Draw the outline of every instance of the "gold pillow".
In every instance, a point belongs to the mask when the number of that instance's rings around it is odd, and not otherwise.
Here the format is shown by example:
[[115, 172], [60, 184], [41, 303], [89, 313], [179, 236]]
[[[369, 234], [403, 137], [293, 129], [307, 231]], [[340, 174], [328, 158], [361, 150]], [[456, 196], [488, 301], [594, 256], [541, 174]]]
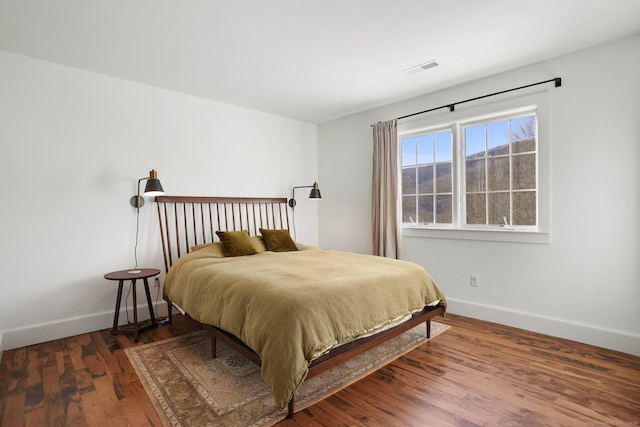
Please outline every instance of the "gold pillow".
[[259, 228], [260, 232], [263, 236], [265, 245], [267, 250], [277, 252], [298, 251], [297, 246], [290, 236], [289, 231], [285, 229], [279, 230], [272, 230]]
[[253, 255], [257, 253], [252, 241], [247, 231], [241, 230], [243, 231], [216, 231], [216, 233], [220, 239], [226, 256], [231, 257], [249, 255]]
[[264, 238], [261, 236], [251, 236], [251, 239], [253, 243], [255, 250], [256, 248], [257, 253], [261, 253], [267, 251], [267, 249], [264, 242]]
[[202, 250], [206, 250], [210, 256], [219, 257], [224, 257], [225, 255], [224, 249], [222, 243], [218, 242], [213, 243], [209, 243], [196, 245], [191, 248], [191, 252]]

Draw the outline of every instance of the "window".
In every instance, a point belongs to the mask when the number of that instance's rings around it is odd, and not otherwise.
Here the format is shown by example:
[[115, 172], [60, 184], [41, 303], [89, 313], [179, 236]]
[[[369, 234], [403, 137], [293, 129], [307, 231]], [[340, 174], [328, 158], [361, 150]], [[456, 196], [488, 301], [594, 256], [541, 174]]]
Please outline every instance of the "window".
[[536, 107], [529, 107], [524, 109], [512, 110], [472, 119], [462, 118], [452, 123], [401, 133], [402, 215], [404, 225], [414, 227], [436, 227], [456, 229], [491, 229], [537, 231], [539, 223], [538, 213], [539, 209], [538, 121]]
[[461, 166], [464, 170], [463, 175], [465, 184], [464, 199], [464, 225], [494, 225], [529, 227], [537, 225], [537, 164], [536, 159], [537, 145], [535, 112], [523, 116], [505, 118], [462, 126], [461, 133], [464, 147], [465, 161]]
[[428, 132], [402, 139], [402, 215], [404, 223], [435, 224], [452, 224], [453, 192], [453, 170], [452, 133], [451, 129], [440, 130], [441, 131]]

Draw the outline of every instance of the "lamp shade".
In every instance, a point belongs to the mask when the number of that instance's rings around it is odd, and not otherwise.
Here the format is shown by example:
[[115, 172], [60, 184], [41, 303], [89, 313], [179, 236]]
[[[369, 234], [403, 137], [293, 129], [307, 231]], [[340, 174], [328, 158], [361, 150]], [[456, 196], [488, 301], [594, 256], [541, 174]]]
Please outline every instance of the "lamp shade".
[[160, 181], [157, 177], [157, 173], [155, 170], [151, 170], [150, 175], [146, 183], [144, 191], [144, 196], [155, 196], [162, 195], [165, 194]]
[[148, 180], [145, 186], [144, 193], [142, 193], [146, 196], [154, 196], [163, 195], [164, 191], [160, 182], [158, 179], [151, 179], [149, 180]]
[[309, 198], [314, 199], [319, 199], [321, 198], [321, 194], [319, 189], [318, 187], [318, 183], [316, 182], [315, 181], [310, 192]]

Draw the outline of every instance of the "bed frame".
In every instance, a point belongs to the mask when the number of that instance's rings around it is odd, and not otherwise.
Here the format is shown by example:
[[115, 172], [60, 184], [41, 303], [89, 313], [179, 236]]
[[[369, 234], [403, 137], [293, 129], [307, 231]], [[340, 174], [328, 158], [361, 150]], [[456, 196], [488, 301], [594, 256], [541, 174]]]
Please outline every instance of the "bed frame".
[[[250, 235], [259, 235], [259, 228], [282, 229], [290, 230], [287, 198], [249, 198], [174, 196], [157, 196], [155, 199], [157, 206], [165, 268], [167, 273], [173, 262], [183, 255], [190, 252], [192, 247], [201, 244], [219, 241], [214, 231], [247, 230]], [[444, 306], [426, 306], [422, 311], [413, 314], [411, 318], [401, 324], [374, 335], [339, 346], [310, 363], [307, 378], [311, 378], [392, 338], [424, 322], [426, 326], [426, 336], [430, 337], [431, 319], [444, 313]], [[216, 358], [216, 345], [218, 338], [260, 367], [260, 357], [237, 337], [212, 325], [202, 325], [210, 332], [211, 340], [212, 356]], [[294, 396], [288, 403], [288, 418], [292, 417], [294, 412]], [[165, 297], [168, 305], [168, 320], [171, 324], [173, 303]]]

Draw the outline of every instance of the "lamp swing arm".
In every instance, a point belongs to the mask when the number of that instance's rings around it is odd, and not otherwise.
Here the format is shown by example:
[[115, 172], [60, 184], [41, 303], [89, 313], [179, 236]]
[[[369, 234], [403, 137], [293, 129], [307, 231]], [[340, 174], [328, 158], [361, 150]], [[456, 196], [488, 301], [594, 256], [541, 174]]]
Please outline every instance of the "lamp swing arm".
[[140, 185], [143, 180], [150, 179], [147, 177], [143, 177], [138, 180], [137, 187], [137, 194], [135, 197], [134, 207], [138, 208], [138, 209], [144, 205], [144, 201], [145, 200], [140, 197]]

